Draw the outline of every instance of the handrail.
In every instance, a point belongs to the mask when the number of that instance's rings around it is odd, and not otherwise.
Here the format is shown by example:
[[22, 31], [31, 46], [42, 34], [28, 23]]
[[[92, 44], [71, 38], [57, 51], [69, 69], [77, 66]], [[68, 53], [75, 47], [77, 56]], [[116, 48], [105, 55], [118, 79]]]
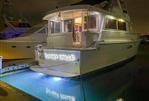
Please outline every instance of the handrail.
[[18, 70], [28, 68], [32, 65], [26, 64], [19, 64], [21, 65], [14, 66], [10, 66], [0, 69], [0, 74], [6, 73], [9, 72]]

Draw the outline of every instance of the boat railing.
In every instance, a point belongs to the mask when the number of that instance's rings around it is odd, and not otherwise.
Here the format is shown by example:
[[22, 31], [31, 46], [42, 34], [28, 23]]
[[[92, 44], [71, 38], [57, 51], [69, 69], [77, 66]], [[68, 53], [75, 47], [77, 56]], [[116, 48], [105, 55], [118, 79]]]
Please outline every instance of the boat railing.
[[14, 71], [28, 68], [32, 65], [28, 64], [20, 64], [18, 65], [17, 65], [5, 67], [1, 69], [0, 70], [0, 74], [1, 74]]

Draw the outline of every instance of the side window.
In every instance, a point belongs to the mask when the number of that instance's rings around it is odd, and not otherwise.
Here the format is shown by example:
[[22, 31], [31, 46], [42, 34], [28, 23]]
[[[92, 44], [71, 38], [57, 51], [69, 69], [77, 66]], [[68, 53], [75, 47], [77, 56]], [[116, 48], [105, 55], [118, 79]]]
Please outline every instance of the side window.
[[[96, 28], [97, 25], [96, 18], [98, 16], [94, 15], [90, 15], [88, 16], [89, 17], [85, 16], [84, 21], [84, 29], [87, 29], [87, 27], [92, 29]], [[88, 23], [87, 24], [87, 22], [88, 22]]]
[[126, 22], [124, 22], [118, 21], [118, 30], [126, 30]]
[[64, 20], [64, 32], [72, 32], [73, 30], [73, 26], [74, 20], [72, 19], [68, 19], [70, 20]]
[[88, 20], [89, 28], [96, 28], [96, 15], [90, 15], [89, 17], [88, 15]]
[[60, 26], [60, 24], [62, 23], [58, 22], [51, 21], [50, 23], [51, 29], [51, 33], [59, 33], [60, 31], [61, 24]]
[[105, 28], [108, 29], [117, 29], [117, 26], [116, 21], [117, 23], [116, 19], [110, 19], [106, 18]]
[[84, 29], [87, 29], [87, 16], [84, 16]]

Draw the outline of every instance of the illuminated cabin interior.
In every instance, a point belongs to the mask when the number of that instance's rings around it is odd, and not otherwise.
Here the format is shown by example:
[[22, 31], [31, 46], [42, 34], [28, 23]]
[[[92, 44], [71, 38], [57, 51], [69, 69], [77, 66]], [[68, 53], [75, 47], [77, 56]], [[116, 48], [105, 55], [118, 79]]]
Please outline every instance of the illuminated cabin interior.
[[[52, 14], [48, 16], [49, 26], [49, 36], [51, 37], [48, 37], [49, 44], [51, 45], [52, 42], [54, 42], [54, 46], [52, 47], [66, 47], [64, 46], [73, 47], [86, 47], [83, 41], [85, 41], [84, 36], [85, 33], [82, 33], [87, 31], [96, 32], [94, 33], [100, 32], [101, 29], [102, 17], [100, 13], [95, 11], [90, 11], [83, 9], [73, 9], [75, 10], [70, 10], [58, 12]], [[60, 40], [63, 41], [61, 44], [62, 45], [56, 45], [56, 42], [53, 41], [58, 39], [53, 39], [53, 40], [51, 39], [56, 37], [61, 36], [61, 37], [63, 36], [65, 37], [64, 40]], [[65, 41], [69, 42], [71, 43], [65, 43]], [[64, 44], [63, 46], [62, 44], [63, 42]], [[61, 39], [63, 39], [62, 37]]]

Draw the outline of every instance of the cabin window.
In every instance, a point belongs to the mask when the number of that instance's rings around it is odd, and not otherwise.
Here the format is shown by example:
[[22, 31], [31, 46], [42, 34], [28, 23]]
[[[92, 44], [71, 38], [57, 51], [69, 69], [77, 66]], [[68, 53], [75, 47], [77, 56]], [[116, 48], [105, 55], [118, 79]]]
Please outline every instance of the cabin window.
[[[84, 23], [85, 21], [84, 25], [84, 29], [91, 28], [91, 29], [96, 28], [97, 24], [96, 26], [96, 17], [98, 16], [94, 15], [90, 15], [87, 17], [86, 15], [84, 18]], [[87, 24], [87, 22], [88, 22], [88, 23]]]
[[60, 28], [61, 30], [61, 23], [59, 22], [54, 21], [50, 21], [51, 33], [57, 33], [61, 32]]
[[64, 20], [64, 32], [72, 32], [73, 30], [73, 26], [74, 20], [72, 19], [68, 19], [70, 20]]
[[105, 28], [108, 29], [117, 29], [117, 23], [116, 19], [110, 19], [106, 18]]
[[125, 20], [121, 19], [117, 19], [116, 17], [112, 16], [108, 15], [110, 16], [106, 16], [105, 23], [105, 29], [111, 29], [122, 30], [126, 31], [127, 29]]
[[78, 17], [74, 19], [74, 31], [78, 33], [83, 31], [82, 26], [82, 17]]
[[126, 23], [121, 21], [118, 21], [118, 30], [126, 30]]

